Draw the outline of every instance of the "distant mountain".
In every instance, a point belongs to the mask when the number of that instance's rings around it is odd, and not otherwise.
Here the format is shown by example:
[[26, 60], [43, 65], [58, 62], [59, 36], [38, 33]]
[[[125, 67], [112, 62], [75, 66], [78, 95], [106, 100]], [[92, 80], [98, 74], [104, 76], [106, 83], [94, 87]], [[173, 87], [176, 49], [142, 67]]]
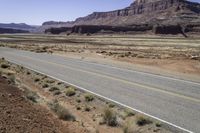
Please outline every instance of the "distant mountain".
[[39, 27], [38, 26], [34, 26], [28, 25], [24, 23], [18, 23], [20, 24], [15, 23], [11, 23], [7, 24], [3, 23], [0, 23], [0, 28], [5, 28], [19, 30], [30, 31], [31, 32], [35, 30], [37, 30], [35, 29]]
[[16, 29], [8, 28], [0, 28], [0, 34], [9, 33], [9, 34], [12, 33], [29, 33], [29, 31]]
[[120, 10], [118, 10], [107, 12], [95, 12], [85, 17], [81, 17], [76, 19], [75, 21], [69, 22], [55, 22], [51, 21], [49, 22], [45, 22], [40, 28], [44, 30], [44, 29], [64, 27], [69, 27], [82, 26], [82, 29], [87, 26], [91, 26], [94, 30], [94, 26], [98, 26], [98, 30], [100, 26], [106, 26], [125, 27], [134, 27], [138, 25], [147, 25], [147, 26], [152, 28], [156, 26], [161, 26], [160, 29], [164, 28], [165, 30], [166, 26], [168, 26], [172, 25], [171, 30], [172, 30], [178, 26], [177, 28], [184, 27], [188, 31], [195, 31], [200, 32], [200, 4], [198, 3], [191, 2], [184, 0], [135, 0], [130, 6]]

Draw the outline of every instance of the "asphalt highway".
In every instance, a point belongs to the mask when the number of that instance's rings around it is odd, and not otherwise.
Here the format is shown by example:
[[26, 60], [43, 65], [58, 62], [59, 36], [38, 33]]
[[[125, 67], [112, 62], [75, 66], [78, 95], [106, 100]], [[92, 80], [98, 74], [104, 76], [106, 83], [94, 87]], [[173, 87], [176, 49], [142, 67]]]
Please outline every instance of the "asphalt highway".
[[42, 53], [36, 53], [8, 48], [0, 48], [0, 57], [3, 57], [12, 62], [42, 73], [80, 88], [81, 89], [91, 92], [97, 95], [122, 105], [133, 109], [137, 111], [158, 119], [182, 130], [182, 131], [200, 133], [200, 83], [163, 76], [143, 72], [130, 70], [111, 66], [102, 64], [94, 63], [76, 59], [69, 58], [53, 55]]

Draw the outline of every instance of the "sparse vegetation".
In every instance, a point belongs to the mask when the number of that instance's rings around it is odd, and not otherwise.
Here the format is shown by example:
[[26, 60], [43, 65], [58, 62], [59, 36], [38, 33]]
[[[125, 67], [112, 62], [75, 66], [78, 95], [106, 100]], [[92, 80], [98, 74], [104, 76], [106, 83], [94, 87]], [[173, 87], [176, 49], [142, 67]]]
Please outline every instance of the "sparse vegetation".
[[59, 90], [60, 89], [56, 87], [52, 87], [48, 90], [51, 92]]
[[68, 96], [74, 96], [76, 93], [75, 89], [73, 87], [69, 87], [66, 91], [66, 93], [64, 93]]
[[61, 94], [60, 90], [55, 90], [53, 93], [53, 95], [60, 95]]
[[117, 116], [115, 112], [112, 110], [108, 108], [107, 107], [104, 111], [103, 115], [103, 119], [105, 123], [109, 126], [117, 126], [118, 124], [117, 120]]
[[57, 85], [61, 85], [62, 83], [63, 82], [58, 82]]
[[52, 111], [56, 113], [55, 114], [59, 117], [57, 118], [67, 121], [75, 121], [75, 117], [64, 107], [57, 102], [53, 101], [55, 102], [50, 103], [49, 105]]
[[46, 83], [52, 84], [56, 82], [53, 80], [46, 80]]
[[114, 108], [115, 106], [115, 104], [111, 103], [109, 105], [110, 108]]
[[91, 94], [86, 94], [85, 96], [85, 100], [86, 102], [90, 102], [94, 100], [94, 96]]
[[88, 112], [92, 109], [88, 106], [85, 106], [84, 110], [87, 112]]
[[11, 84], [15, 84], [15, 81], [16, 79], [14, 74], [11, 75], [10, 74], [8, 78]]
[[156, 127], [161, 127], [163, 125], [159, 122], [156, 122], [155, 126], [156, 124]]
[[26, 98], [34, 103], [37, 103], [37, 99], [40, 97], [36, 94], [38, 93], [33, 92], [28, 90], [26, 93]]
[[28, 70], [26, 74], [29, 75], [31, 74]]
[[35, 78], [34, 81], [35, 82], [39, 82], [41, 80], [39, 78]]
[[123, 124], [123, 133], [134, 133], [135, 131], [133, 124], [134, 122], [131, 120], [127, 121]]
[[128, 109], [126, 109], [125, 112], [127, 117], [130, 117], [135, 115], [135, 114], [132, 110]]
[[152, 123], [153, 122], [143, 116], [138, 116], [136, 120], [136, 124], [139, 126], [144, 126], [144, 125]]
[[77, 110], [81, 110], [81, 107], [79, 106], [76, 107]]
[[3, 63], [5, 64], [1, 64], [1, 68], [6, 69], [10, 67], [10, 66], [11, 65], [7, 64]]
[[78, 103], [81, 103], [81, 100], [80, 99], [76, 99], [77, 104]]
[[45, 84], [41, 87], [46, 88], [50, 87], [49, 86], [48, 84]]

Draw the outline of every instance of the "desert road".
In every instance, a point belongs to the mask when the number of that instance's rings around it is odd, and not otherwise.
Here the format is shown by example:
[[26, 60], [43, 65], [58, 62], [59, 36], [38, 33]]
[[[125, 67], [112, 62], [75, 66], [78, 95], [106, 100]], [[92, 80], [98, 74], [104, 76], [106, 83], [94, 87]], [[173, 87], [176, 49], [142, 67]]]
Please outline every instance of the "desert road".
[[6, 48], [0, 48], [0, 57], [3, 57], [12, 62], [23, 66], [36, 71], [50, 76], [54, 78], [70, 84], [98, 95], [102, 97], [113, 101], [124, 106], [131, 108], [148, 115], [159, 119], [180, 129], [184, 132], [191, 132], [200, 133], [200, 83], [173, 78], [146, 73], [142, 72], [119, 68], [107, 65], [99, 64], [76, 59], [67, 58], [59, 56], [42, 53], [34, 53], [26, 51], [22, 51], [14, 49]]

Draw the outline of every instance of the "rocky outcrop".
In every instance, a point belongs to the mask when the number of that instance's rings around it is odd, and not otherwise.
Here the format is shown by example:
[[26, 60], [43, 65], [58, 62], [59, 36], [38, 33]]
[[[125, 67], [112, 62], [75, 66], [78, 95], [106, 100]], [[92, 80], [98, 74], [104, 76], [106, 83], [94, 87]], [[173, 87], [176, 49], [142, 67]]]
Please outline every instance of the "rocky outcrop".
[[85, 34], [104, 33], [133, 33], [142, 32], [151, 31], [153, 28], [153, 26], [149, 25], [142, 25], [126, 26], [113, 26], [97, 25], [76, 25], [78, 26], [68, 27], [52, 28], [45, 30], [45, 33], [57, 34], [66, 33], [72, 33]]
[[58, 28], [50, 28], [46, 30], [45, 29], [45, 33], [56, 34], [67, 33], [71, 33], [72, 32], [72, 28], [70, 27], [60, 27]]
[[[174, 34], [179, 32], [178, 25], [185, 28], [184, 31], [189, 32], [199, 32], [200, 14], [200, 4], [198, 3], [191, 2], [184, 0], [135, 0], [129, 7], [119, 10], [112, 11], [108, 12], [95, 12], [85, 17], [79, 18], [72, 22], [58, 22], [44, 23], [43, 26], [54, 27], [58, 28], [59, 27], [71, 27], [81, 29], [85, 34], [86, 29], [84, 28], [89, 28], [88, 31], [95, 31], [101, 27], [101, 28], [105, 29], [105, 25], [108, 30], [111, 28], [113, 32], [116, 28], [112, 28], [110, 27], [118, 27], [124, 27], [122, 29], [126, 29], [125, 27], [129, 28], [130, 32], [132, 29], [130, 28], [136, 29], [135, 26], [142, 25], [138, 28], [140, 28], [145, 25], [150, 25], [157, 28], [152, 29], [156, 33], [167, 33], [166, 28], [169, 28], [170, 33]], [[161, 31], [162, 28], [162, 32]]]

